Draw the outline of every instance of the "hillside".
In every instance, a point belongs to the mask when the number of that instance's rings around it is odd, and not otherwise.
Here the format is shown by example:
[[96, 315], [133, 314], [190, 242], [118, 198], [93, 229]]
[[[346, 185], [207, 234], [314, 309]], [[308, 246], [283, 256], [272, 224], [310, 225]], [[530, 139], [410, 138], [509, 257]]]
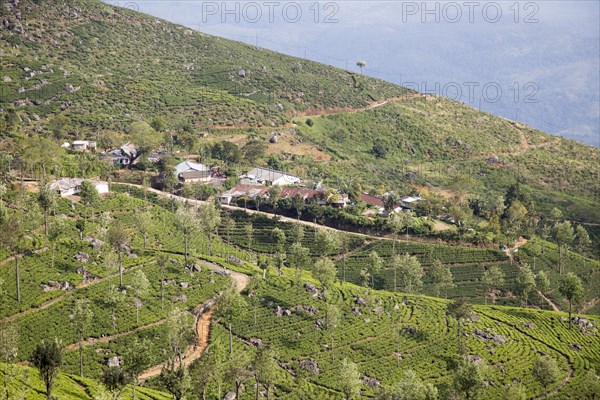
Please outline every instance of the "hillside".
[[[227, 227], [228, 214], [222, 213], [222, 226], [210, 245], [208, 235], [197, 230], [190, 242], [191, 259], [202, 271], [193, 272], [181, 266], [184, 238], [179, 230], [173, 201], [131, 189], [129, 194], [114, 193], [92, 208], [61, 198], [49, 223], [65, 224], [56, 249], [55, 265], [52, 269], [50, 244], [38, 228], [42, 220], [40, 213], [30, 213], [28, 228], [37, 233], [34, 247], [41, 250], [24, 255], [20, 263], [21, 303], [17, 303], [14, 283], [15, 260], [5, 254], [0, 264], [6, 296], [0, 306], [0, 327], [17, 326], [19, 338], [16, 361], [26, 361], [39, 341], [59, 338], [65, 347], [62, 372], [55, 388], [60, 399], [88, 399], [102, 387], [98, 382], [75, 377], [79, 370], [79, 343], [71, 317], [77, 300], [90, 299], [94, 317], [83, 337], [84, 376], [99, 378], [114, 355], [125, 361], [134, 343], [144, 343], [152, 365], [162, 365], [171, 355], [174, 328], [171, 309], [183, 309], [188, 317], [181, 331], [187, 359], [195, 347], [198, 329], [210, 329], [208, 352], [190, 367], [190, 377], [198, 391], [205, 386], [208, 398], [216, 398], [220, 384], [223, 391], [232, 389], [226, 370], [229, 350], [227, 321], [231, 321], [234, 353], [248, 361], [256, 355], [256, 339], [276, 349], [277, 368], [271, 389], [275, 398], [298, 398], [298, 393], [315, 398], [342, 399], [338, 370], [344, 357], [356, 363], [363, 383], [359, 388], [367, 399], [402, 380], [403, 373], [409, 369], [442, 392], [450, 389], [456, 361], [458, 322], [445, 313], [450, 301], [419, 295], [371, 289], [341, 282], [340, 254], [329, 255], [338, 261], [338, 278], [323, 295], [320, 281], [315, 281], [308, 264], [298, 280], [296, 270], [284, 266], [278, 274], [270, 232], [277, 224], [291, 239], [294, 226], [263, 218], [251, 218], [240, 212], [231, 214], [237, 224]], [[596, 317], [586, 315], [587, 322], [569, 329], [565, 313], [492, 305], [475, 305], [470, 317], [460, 323], [467, 356], [481, 368], [482, 384], [477, 399], [499, 398], [508, 387], [517, 386], [530, 398], [542, 396], [547, 390], [554, 399], [587, 398], [583, 388], [592, 383], [586, 371], [600, 363], [595, 327], [600, 323]], [[505, 263], [504, 254], [487, 250], [397, 242], [397, 250], [418, 256], [427, 270], [427, 254], [434, 254], [452, 267], [457, 287], [448, 295], [482, 294], [469, 276], [479, 275], [482, 267], [492, 262]], [[209, 315], [210, 326], [190, 324], [189, 319], [203, 314], [198, 306], [227, 286], [228, 278], [210, 271], [224, 265], [252, 277], [239, 298], [233, 318], [219, 305]], [[104, 225], [127, 232], [128, 254], [124, 256], [123, 295], [113, 306], [107, 295], [120, 280], [109, 245], [93, 248], [88, 240], [81, 240], [76, 225], [85, 219], [85, 234], [101, 239]], [[368, 244], [364, 237], [348, 234], [347, 275], [353, 282], [356, 269], [367, 265], [361, 255], [376, 245], [384, 258], [390, 242], [378, 240]], [[556, 360], [560, 372], [545, 391], [535, 380], [529, 369], [539, 354], [547, 354]], [[43, 392], [34, 370], [11, 366], [12, 390], [31, 388], [31, 399]], [[138, 391], [138, 399], [162, 399], [166, 396], [149, 388], [165, 391], [164, 382], [153, 376]], [[302, 240], [313, 258], [319, 257], [318, 231], [306, 227]], [[598, 268], [595, 264], [589, 277], [588, 269], [576, 270], [586, 283], [587, 292], [593, 295]], [[251, 220], [254, 231], [252, 246], [261, 255], [248, 251], [240, 229]], [[241, 399], [254, 398], [253, 375], [245, 375]], [[73, 290], [44, 290], [44, 285], [52, 280], [71, 283]], [[149, 290], [139, 295], [135, 288], [141, 271], [150, 282]], [[556, 256], [549, 247], [536, 265], [546, 270], [545, 259]], [[377, 280], [377, 287], [389, 288], [389, 270]], [[140, 231], [140, 214], [151, 216], [152, 223]], [[336, 325], [328, 325], [326, 312], [338, 314]], [[210, 368], [213, 374], [206, 382], [200, 368]], [[550, 308], [532, 295], [532, 306]], [[161, 254], [172, 259], [162, 270]], [[165, 283], [164, 308], [161, 304], [161, 281]], [[34, 210], [32, 195], [22, 201]], [[507, 289], [513, 284], [507, 266]], [[129, 399], [131, 389], [125, 388], [122, 398]], [[142, 302], [137, 316], [135, 298]], [[115, 185], [114, 190], [125, 191], [128, 187]], [[258, 269], [267, 258], [267, 270]], [[228, 263], [233, 256], [241, 263]], [[147, 232], [147, 246], [141, 232]], [[498, 297], [498, 304], [509, 300]], [[10, 192], [9, 201], [18, 193]]]
[[[229, 391], [240, 390], [238, 398], [412, 398], [402, 390], [438, 393], [428, 399], [480, 399], [514, 398], [589, 399], [599, 385], [600, 246], [599, 150], [484, 113], [447, 99], [422, 95], [380, 80], [193, 31], [171, 23], [94, 0], [39, 1], [9, 0], [0, 7], [0, 361], [7, 361], [11, 391], [36, 400], [46, 393], [29, 362], [40, 344], [58, 339], [63, 347], [61, 371], [55, 387], [55, 399], [103, 399], [110, 395], [129, 399], [137, 384], [140, 399], [222, 398]], [[280, 191], [265, 199], [238, 198], [239, 204], [221, 205], [218, 194], [236, 184], [241, 172], [261, 164], [296, 174], [310, 184], [322, 183], [325, 195], [347, 193], [360, 200], [363, 193], [422, 196], [423, 209], [401, 214], [409, 223], [376, 215], [379, 211], [356, 199], [345, 207], [280, 197]], [[118, 147], [130, 138], [145, 156], [122, 169], [93, 152], [66, 150], [59, 145], [76, 138], [97, 139], [99, 149]], [[80, 184], [78, 196], [60, 197], [41, 185], [60, 176], [106, 178], [111, 193], [99, 196], [92, 184]], [[185, 155], [214, 167], [218, 183], [183, 185], [172, 172]], [[111, 394], [100, 392], [111, 385], [106, 371], [127, 374]], [[551, 366], [546, 381], [533, 371], [540, 362]], [[162, 160], [153, 164], [147, 155], [158, 149]]]
[[[210, 132], [198, 143], [200, 147], [224, 138], [241, 145], [256, 137], [266, 140], [278, 132], [282, 140], [268, 147], [266, 156], [275, 157], [283, 167], [309, 178], [339, 186], [340, 182], [359, 181], [365, 189], [424, 188], [453, 194], [490, 192], [502, 194], [512, 182], [519, 181], [529, 188], [541, 214], [557, 206], [572, 220], [594, 223], [600, 221], [598, 195], [599, 149], [563, 139], [478, 111], [457, 102], [433, 96], [421, 96], [392, 84], [346, 71], [197, 32], [155, 18], [93, 0], [42, 3], [27, 0], [7, 3], [0, 9], [2, 37], [0, 47], [2, 75], [0, 131], [9, 137], [18, 133], [53, 135], [59, 139], [92, 137], [108, 143], [110, 134], [130, 131], [132, 122], [163, 117], [170, 134]], [[308, 118], [315, 124], [309, 127], [304, 123]], [[15, 147], [3, 142], [3, 149]], [[374, 148], [384, 150], [376, 154]]]
[[[0, 43], [2, 78], [2, 107], [16, 102], [29, 127], [43, 125], [46, 118], [61, 114], [71, 119], [73, 131], [89, 132], [92, 128], [121, 129], [132, 121], [167, 114], [170, 120], [188, 122], [200, 129], [216, 125], [278, 126], [286, 121], [285, 112], [295, 109], [362, 106], [373, 100], [402, 93], [403, 89], [379, 80], [356, 76], [348, 72], [199, 33], [161, 20], [92, 0], [41, 3], [27, 0], [5, 4], [1, 11], [3, 37]], [[42, 119], [34, 122], [34, 114]]]

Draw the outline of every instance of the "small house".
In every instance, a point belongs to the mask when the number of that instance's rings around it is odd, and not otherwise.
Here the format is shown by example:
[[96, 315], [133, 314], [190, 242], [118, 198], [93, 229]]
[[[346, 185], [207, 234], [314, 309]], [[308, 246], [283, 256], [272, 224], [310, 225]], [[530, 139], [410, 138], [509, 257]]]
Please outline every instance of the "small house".
[[422, 200], [421, 197], [416, 197], [409, 196], [401, 198], [401, 203], [403, 207], [407, 208], [411, 208], [416, 205], [416, 203]]
[[[62, 197], [66, 197], [76, 195], [80, 193], [82, 183], [85, 181], [81, 178], [62, 178], [50, 184], [50, 189], [54, 190]], [[108, 182], [101, 181], [92, 179], [88, 181], [93, 184], [99, 194], [109, 193], [109, 187]]]
[[385, 209], [383, 199], [377, 196], [372, 195], [365, 193], [361, 193], [360, 196], [360, 200], [364, 202], [368, 205], [372, 206], [382, 211]]
[[175, 175], [181, 182], [186, 183], [203, 182], [207, 182], [211, 180], [210, 168], [202, 164], [191, 162], [186, 160], [182, 162], [175, 167]]
[[287, 174], [284, 172], [262, 167], [258, 167], [244, 174], [240, 178], [252, 183], [257, 183], [265, 185], [281, 186], [298, 184], [301, 180], [299, 177]]
[[258, 196], [267, 196], [269, 188], [263, 185], [249, 184], [238, 184], [229, 190], [221, 194], [220, 199], [221, 204], [225, 204], [227, 205], [237, 201], [237, 199], [244, 197], [247, 199], [255, 200]]
[[72, 142], [70, 148], [76, 151], [85, 151], [96, 150], [97, 146], [96, 142], [94, 141], [82, 140], [77, 140]]

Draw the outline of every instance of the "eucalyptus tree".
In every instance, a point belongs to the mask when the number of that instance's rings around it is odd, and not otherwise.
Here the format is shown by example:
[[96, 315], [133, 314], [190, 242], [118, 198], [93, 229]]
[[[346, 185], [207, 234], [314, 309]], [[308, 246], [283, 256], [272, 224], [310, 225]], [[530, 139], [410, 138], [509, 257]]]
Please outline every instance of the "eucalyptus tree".
[[430, 273], [432, 282], [434, 286], [436, 292], [436, 296], [439, 297], [441, 291], [444, 290], [445, 294], [445, 298], [447, 298], [447, 291], [455, 287], [453, 275], [449, 266], [441, 263], [441, 260], [435, 259], [431, 268]]
[[[504, 284], [505, 279], [504, 278], [504, 274], [500, 268], [496, 265], [493, 265], [484, 272], [483, 277], [483, 283], [490, 298], [492, 297], [492, 290], [497, 289]], [[485, 302], [487, 305], [487, 295], [485, 298]]]
[[208, 240], [208, 252], [211, 257], [213, 255], [212, 250], [212, 241], [216, 234], [217, 229], [221, 221], [220, 211], [217, 208], [214, 203], [205, 202], [198, 205], [197, 216], [197, 220], [201, 231], [207, 236]]
[[194, 211], [190, 208], [182, 207], [177, 210], [175, 214], [175, 222], [176, 226], [179, 231], [183, 236], [184, 240], [184, 261], [185, 265], [189, 265], [188, 263], [188, 259], [189, 241], [192, 234], [196, 232], [199, 228], [199, 222]]
[[79, 344], [79, 368], [80, 376], [83, 377], [84, 375], [83, 369], [84, 365], [83, 352], [83, 341], [92, 321], [94, 313], [92, 309], [90, 300], [84, 298], [76, 300], [73, 310], [69, 317], [74, 327]]
[[48, 216], [51, 210], [55, 209], [57, 202], [57, 193], [53, 190], [47, 185], [41, 184], [38, 195], [37, 199], [40, 206], [43, 210], [44, 218], [44, 231], [46, 236], [48, 236]]
[[567, 300], [569, 304], [569, 330], [572, 326], [572, 321], [571, 317], [572, 311], [572, 307], [573, 303], [579, 302], [583, 296], [584, 290], [580, 278], [570, 271], [560, 282], [559, 287], [559, 291]]
[[62, 364], [62, 345], [60, 341], [56, 340], [48, 342], [44, 341], [35, 347], [31, 360], [32, 365], [38, 370], [40, 377], [45, 384], [47, 399], [52, 400], [52, 389], [57, 375]]
[[408, 254], [404, 254], [400, 259], [399, 265], [400, 283], [403, 290], [409, 293], [415, 293], [421, 288], [422, 284], [423, 269], [417, 258]]

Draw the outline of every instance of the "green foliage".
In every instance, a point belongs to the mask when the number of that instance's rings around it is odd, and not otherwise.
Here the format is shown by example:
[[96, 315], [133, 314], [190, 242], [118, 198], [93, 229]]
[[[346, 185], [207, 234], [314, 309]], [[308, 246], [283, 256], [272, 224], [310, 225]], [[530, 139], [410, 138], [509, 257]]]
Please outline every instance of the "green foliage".
[[552, 357], [548, 356], [539, 356], [534, 363], [532, 372], [534, 377], [540, 384], [545, 390], [559, 378], [560, 374], [556, 361]]
[[52, 388], [61, 365], [62, 361], [62, 343], [57, 340], [46, 342], [41, 343], [35, 348], [31, 357], [31, 362], [34, 367], [38, 369], [39, 375], [45, 385], [48, 400], [52, 400]]

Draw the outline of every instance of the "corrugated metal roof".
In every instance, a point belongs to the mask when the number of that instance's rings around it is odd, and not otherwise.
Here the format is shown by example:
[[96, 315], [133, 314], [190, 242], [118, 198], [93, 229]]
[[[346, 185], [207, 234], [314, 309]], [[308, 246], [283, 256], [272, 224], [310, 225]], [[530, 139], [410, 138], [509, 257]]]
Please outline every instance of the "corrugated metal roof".
[[208, 167], [203, 164], [191, 162], [186, 160], [177, 165], [175, 169], [175, 175], [178, 176], [182, 173], [190, 170], [195, 171], [206, 172], [210, 171], [209, 167]]

